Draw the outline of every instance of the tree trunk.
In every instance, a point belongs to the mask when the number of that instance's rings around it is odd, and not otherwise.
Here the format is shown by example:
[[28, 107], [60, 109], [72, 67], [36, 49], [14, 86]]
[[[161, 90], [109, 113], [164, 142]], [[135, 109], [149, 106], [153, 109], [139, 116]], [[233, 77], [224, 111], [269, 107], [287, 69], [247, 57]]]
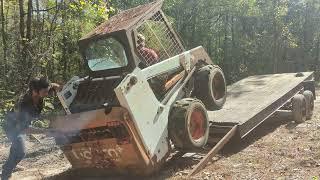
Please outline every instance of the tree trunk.
[[278, 41], [277, 43], [278, 39], [278, 30], [277, 26], [276, 17], [275, 12], [276, 14], [276, 9], [278, 2], [277, 4], [277, 0], [273, 0], [273, 4], [272, 2], [273, 8], [273, 18], [272, 16], [273, 20], [273, 57], [272, 55], [273, 59], [273, 73], [277, 73], [278, 69], [278, 45], [277, 47]]
[[232, 47], [232, 51], [235, 46], [235, 40], [234, 25], [234, 16], [231, 16], [231, 35]]
[[24, 81], [23, 79], [28, 76], [26, 70], [27, 65], [26, 58], [27, 54], [26, 43], [25, 32], [25, 28], [24, 15], [25, 17], [24, 10], [24, 2], [23, 0], [19, 0], [19, 15], [20, 19], [19, 23], [20, 35], [20, 40], [21, 44], [20, 45], [22, 50], [20, 53], [20, 61], [21, 61], [19, 65], [20, 65], [20, 75], [22, 82]]
[[[218, 42], [217, 40], [218, 45], [216, 46], [217, 56], [217, 58], [218, 56], [221, 61], [220, 56], [221, 58], [221, 52], [220, 54], [221, 50], [220, 52], [219, 50], [221, 46], [221, 38], [220, 29], [218, 32], [218, 38], [217, 36]], [[223, 60], [221, 63], [223, 67]]]
[[[39, 33], [40, 33], [44, 32], [40, 30], [43, 29], [39, 26], [41, 25], [40, 22], [40, 11], [39, 11], [40, 9], [39, 0], [34, 0], [36, 7], [35, 6], [36, 10], [36, 21], [31, 22], [33, 23], [33, 33], [32, 31], [33, 36], [35, 36]], [[38, 49], [40, 49], [39, 45], [40, 46], [42, 46], [43, 43], [42, 43], [38, 45]]]
[[66, 17], [65, 14], [65, 2], [62, 1], [63, 5], [64, 9], [63, 7], [62, 18], [62, 37], [63, 35], [62, 42], [62, 54], [61, 59], [63, 64], [62, 65], [63, 69], [62, 78], [64, 80], [66, 80], [67, 76], [66, 78], [67, 68], [67, 59], [66, 55], [67, 51], [67, 42], [65, 26]]
[[309, 47], [309, 37], [308, 39], [309, 33], [308, 33], [310, 26], [310, 3], [308, 2], [306, 3], [305, 12], [304, 22], [303, 33], [303, 42], [304, 54], [308, 51]]
[[30, 41], [31, 39], [31, 31], [32, 27], [31, 29], [32, 21], [32, 11], [33, 9], [32, 4], [32, 0], [28, 0], [28, 11], [27, 15], [26, 28], [26, 37], [27, 41]]
[[5, 24], [4, 7], [4, 0], [1, 0], [1, 8], [0, 6], [1, 10], [1, 26], [2, 42], [3, 58], [3, 62], [4, 68], [3, 66], [4, 75], [6, 74], [7, 64], [7, 46], [6, 37]]
[[234, 34], [235, 36], [234, 29], [234, 17], [232, 14], [231, 19], [231, 42], [230, 55], [230, 59], [231, 63], [233, 66], [232, 71], [236, 71], [238, 74], [239, 68], [239, 59], [238, 61], [234, 61], [234, 58], [233, 58], [235, 54], [235, 45]]
[[25, 38], [25, 34], [24, 32], [25, 28], [24, 19], [24, 6], [23, 6], [24, 4], [23, 0], [19, 0], [19, 4], [20, 20], [19, 24], [20, 32], [20, 38], [23, 40]]
[[197, 14], [197, 4], [198, 4], [195, 0], [195, 3], [193, 3], [193, 7], [191, 15], [192, 19], [191, 17], [191, 23], [192, 27], [191, 36], [190, 43], [191, 47], [194, 47], [195, 46], [196, 38], [197, 38], [196, 36], [197, 16], [198, 12]]
[[[33, 9], [32, 4], [32, 0], [28, 0], [28, 9], [27, 14], [26, 29], [26, 39], [27, 43], [31, 41], [31, 37], [32, 23], [32, 13]], [[32, 68], [32, 59], [29, 59], [28, 62], [28, 69]], [[27, 47], [27, 44], [26, 45]]]
[[227, 13], [225, 17], [224, 32], [224, 59], [227, 60], [227, 55], [228, 57], [227, 53], [228, 47], [228, 25], [229, 17]]
[[63, 69], [63, 80], [66, 80], [67, 76], [67, 64], [68, 66], [67, 59], [67, 55], [66, 57], [67, 49], [67, 40], [65, 31], [63, 32], [62, 47], [62, 53]]
[[39, 0], [35, 0], [37, 13], [37, 23], [39, 23], [40, 19], [40, 14], [39, 9], [40, 11], [39, 6]]
[[316, 59], [317, 61], [317, 65], [320, 65], [320, 36], [319, 34], [317, 45], [317, 55]]
[[[49, 67], [48, 72], [48, 76], [51, 80], [55, 80], [53, 79], [54, 77], [54, 69], [55, 71], [54, 63], [54, 59], [52, 56], [51, 61], [48, 62], [48, 67]], [[55, 48], [55, 44], [53, 44], [52, 47], [52, 54], [55, 54], [55, 50], [56, 52]]]
[[210, 57], [213, 57], [212, 52], [211, 48], [212, 50], [212, 35], [208, 35], [210, 36], [207, 38], [207, 50]]
[[227, 72], [228, 75], [228, 68], [229, 70], [228, 64], [229, 66], [228, 57], [228, 27], [229, 15], [227, 14], [225, 15], [224, 30], [224, 37], [223, 58], [224, 63], [226, 64], [225, 69]]
[[319, 75], [320, 77], [319, 71], [320, 73], [320, 35], [318, 35], [317, 43], [316, 48], [317, 48], [316, 51], [316, 56], [314, 61], [315, 67], [314, 72], [315, 70], [315, 80], [319, 81], [318, 80], [320, 79]]

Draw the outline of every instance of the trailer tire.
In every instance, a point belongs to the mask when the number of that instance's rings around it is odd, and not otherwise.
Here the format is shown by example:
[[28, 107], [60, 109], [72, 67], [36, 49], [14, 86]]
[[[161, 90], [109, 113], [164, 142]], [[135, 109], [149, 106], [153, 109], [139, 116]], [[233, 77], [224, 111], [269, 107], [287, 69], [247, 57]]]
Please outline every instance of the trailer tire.
[[217, 110], [222, 108], [226, 100], [226, 83], [225, 78], [223, 72], [220, 67], [211, 65], [206, 65], [198, 70], [195, 75], [194, 87], [194, 91], [193, 96], [201, 100], [205, 105], [208, 110]]
[[292, 107], [293, 119], [296, 123], [300, 123], [305, 122], [306, 118], [306, 101], [305, 97], [301, 94], [296, 94], [292, 99]]
[[306, 118], [307, 120], [311, 119], [312, 115], [313, 115], [314, 105], [314, 97], [312, 92], [308, 90], [307, 90], [303, 92], [303, 96], [305, 97], [306, 101]]
[[206, 108], [200, 100], [191, 98], [184, 98], [186, 99], [179, 100], [174, 104], [170, 112], [168, 126], [169, 136], [173, 143], [176, 148], [182, 151], [192, 151], [201, 148], [206, 145], [209, 135], [209, 122]]

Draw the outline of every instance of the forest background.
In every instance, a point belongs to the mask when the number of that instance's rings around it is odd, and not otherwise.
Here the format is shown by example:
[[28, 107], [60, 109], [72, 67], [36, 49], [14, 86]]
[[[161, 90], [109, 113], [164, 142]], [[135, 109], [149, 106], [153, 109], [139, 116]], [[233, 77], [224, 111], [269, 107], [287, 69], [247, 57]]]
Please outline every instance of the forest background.
[[[315, 77], [319, 80], [320, 72], [320, 0], [165, 0], [163, 10], [183, 41], [187, 50], [200, 45], [204, 46], [210, 56], [215, 63], [223, 68], [228, 84], [250, 75], [304, 71], [315, 71]], [[107, 19], [118, 12], [148, 2], [148, 0], [16, 0], [0, 0], [0, 112], [0, 124], [4, 114], [11, 108], [20, 94], [26, 90], [29, 80], [34, 76], [44, 75], [54, 82], [64, 83], [73, 76], [86, 74], [86, 65], [79, 52], [77, 42], [82, 36]], [[50, 104], [46, 104], [46, 109], [53, 108]]]

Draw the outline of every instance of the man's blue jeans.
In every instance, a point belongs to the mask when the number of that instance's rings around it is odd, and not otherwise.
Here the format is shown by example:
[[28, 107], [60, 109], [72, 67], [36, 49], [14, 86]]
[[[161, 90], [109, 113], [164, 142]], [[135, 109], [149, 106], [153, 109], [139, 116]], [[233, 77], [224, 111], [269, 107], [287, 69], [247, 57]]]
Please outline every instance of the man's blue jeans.
[[20, 133], [16, 133], [10, 134], [12, 133], [7, 133], [7, 136], [12, 143], [11, 145], [9, 157], [5, 163], [2, 168], [1, 180], [7, 180], [11, 175], [14, 169], [17, 165], [24, 157], [26, 153], [25, 142], [25, 135]]

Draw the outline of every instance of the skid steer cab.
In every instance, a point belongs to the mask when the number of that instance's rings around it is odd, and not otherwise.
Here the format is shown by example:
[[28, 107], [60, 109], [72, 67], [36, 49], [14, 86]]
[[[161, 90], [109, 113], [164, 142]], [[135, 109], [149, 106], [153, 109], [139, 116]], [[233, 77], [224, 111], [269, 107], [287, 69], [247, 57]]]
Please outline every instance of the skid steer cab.
[[101, 173], [129, 173], [147, 175], [157, 170], [166, 160], [174, 148], [186, 152], [199, 150], [206, 144], [209, 134], [209, 122], [207, 110], [216, 110], [222, 108], [226, 99], [226, 85], [223, 72], [218, 66], [214, 65], [202, 46], [186, 51], [178, 37], [169, 24], [161, 9], [162, 1], [143, 5], [124, 11], [112, 17], [107, 21], [79, 40], [80, 49], [89, 70], [88, 76], [81, 78], [75, 76], [67, 83], [58, 95], [67, 115], [58, 117], [51, 123], [51, 127], [55, 129], [59, 135], [55, 136], [56, 142], [61, 148], [74, 169], [87, 170], [96, 174]]

